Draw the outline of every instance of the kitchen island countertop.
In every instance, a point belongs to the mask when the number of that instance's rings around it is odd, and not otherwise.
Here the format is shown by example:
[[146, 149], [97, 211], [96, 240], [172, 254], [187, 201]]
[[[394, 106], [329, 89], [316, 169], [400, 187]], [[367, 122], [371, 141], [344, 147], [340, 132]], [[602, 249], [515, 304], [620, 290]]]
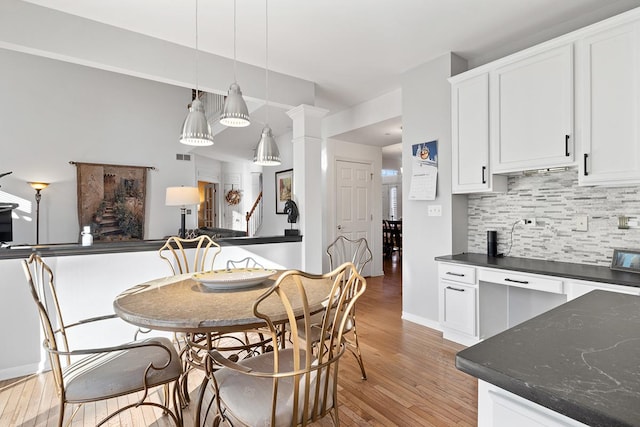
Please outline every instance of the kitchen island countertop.
[[638, 368], [640, 357], [640, 297], [597, 290], [569, 302], [459, 352], [456, 357], [456, 365], [458, 369], [537, 404], [586, 424], [596, 426], [640, 426], [640, 372]]

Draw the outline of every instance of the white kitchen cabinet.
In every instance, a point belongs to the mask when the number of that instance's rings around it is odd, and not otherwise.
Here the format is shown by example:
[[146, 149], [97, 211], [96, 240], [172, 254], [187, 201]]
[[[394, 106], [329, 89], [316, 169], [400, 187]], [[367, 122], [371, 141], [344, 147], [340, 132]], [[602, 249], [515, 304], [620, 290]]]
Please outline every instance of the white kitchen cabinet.
[[490, 121], [491, 125], [490, 133], [492, 166], [492, 171], [498, 173], [507, 173], [535, 169], [575, 165], [573, 135], [573, 44], [569, 43], [561, 46], [547, 49], [540, 52], [530, 53], [518, 60], [510, 62], [491, 71]]
[[573, 280], [566, 283], [566, 288], [567, 300], [570, 301], [594, 290], [603, 290], [633, 295], [640, 295], [640, 288], [635, 287], [611, 284], [605, 283], [582, 281]]
[[576, 46], [576, 92], [576, 111], [580, 132], [581, 157], [579, 163], [579, 184], [584, 185], [609, 184], [619, 185], [640, 183], [640, 24], [633, 23], [605, 29], [579, 41]]
[[476, 315], [477, 311], [477, 286], [475, 282], [475, 267], [452, 264], [439, 263], [439, 302], [440, 322], [445, 330], [445, 338], [449, 338], [449, 334], [453, 334], [454, 341], [470, 344], [477, 341]]
[[587, 425], [551, 410], [484, 381], [478, 380], [478, 427], [511, 427], [515, 426], [522, 427], [585, 427]]
[[452, 193], [467, 193], [497, 191], [506, 192], [506, 176], [492, 176], [489, 159], [489, 73], [482, 74], [461, 80], [454, 78], [450, 79], [452, 87]]

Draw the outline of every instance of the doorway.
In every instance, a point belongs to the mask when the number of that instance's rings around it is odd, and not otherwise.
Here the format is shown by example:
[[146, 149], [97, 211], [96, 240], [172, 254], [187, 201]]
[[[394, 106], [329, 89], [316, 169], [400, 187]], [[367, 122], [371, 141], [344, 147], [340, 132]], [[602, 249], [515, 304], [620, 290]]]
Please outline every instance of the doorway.
[[[372, 218], [371, 207], [372, 164], [340, 160], [336, 160], [336, 187], [335, 196], [336, 216], [336, 230], [335, 237], [342, 235], [350, 239], [364, 238], [370, 243]], [[369, 263], [363, 272], [363, 276], [369, 276], [371, 272], [371, 267]]]
[[198, 185], [200, 196], [200, 203], [198, 213], [198, 228], [214, 228], [219, 227], [217, 209], [218, 203], [217, 199], [218, 189], [218, 184], [204, 181], [198, 181]]

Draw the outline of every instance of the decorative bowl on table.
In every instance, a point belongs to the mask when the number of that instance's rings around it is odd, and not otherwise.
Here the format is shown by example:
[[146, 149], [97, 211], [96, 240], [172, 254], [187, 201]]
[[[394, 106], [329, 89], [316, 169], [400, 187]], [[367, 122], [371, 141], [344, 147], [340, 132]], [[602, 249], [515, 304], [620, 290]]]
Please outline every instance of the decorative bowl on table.
[[193, 274], [192, 278], [205, 286], [212, 289], [233, 289], [250, 287], [258, 285], [262, 283], [269, 277], [276, 273], [276, 270], [259, 268], [238, 268], [234, 269], [222, 269]]

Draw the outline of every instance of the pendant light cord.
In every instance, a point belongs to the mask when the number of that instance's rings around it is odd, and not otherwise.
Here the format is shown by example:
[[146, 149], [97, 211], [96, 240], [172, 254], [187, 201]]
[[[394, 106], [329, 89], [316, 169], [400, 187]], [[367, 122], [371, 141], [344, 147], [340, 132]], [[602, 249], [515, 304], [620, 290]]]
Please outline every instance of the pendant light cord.
[[234, 60], [233, 65], [234, 79], [234, 83], [237, 83], [237, 77], [236, 56], [236, 13], [237, 15], [236, 6], [236, 0], [234, 0], [234, 11], [233, 15], [234, 17], [233, 24], [234, 28], [233, 32], [234, 38], [233, 47], [233, 56]]
[[199, 61], [198, 38], [198, 0], [195, 0], [195, 44], [196, 54], [195, 52], [196, 60], [196, 99], [200, 98], [199, 97], [199, 88], [198, 84], [199, 70]]
[[266, 102], [265, 107], [266, 105], [266, 112], [265, 114], [266, 120], [267, 125], [269, 121], [269, 78], [268, 57], [269, 59], [268, 52], [268, 27], [269, 29], [268, 20], [268, 0], [265, 0], [265, 84]]

